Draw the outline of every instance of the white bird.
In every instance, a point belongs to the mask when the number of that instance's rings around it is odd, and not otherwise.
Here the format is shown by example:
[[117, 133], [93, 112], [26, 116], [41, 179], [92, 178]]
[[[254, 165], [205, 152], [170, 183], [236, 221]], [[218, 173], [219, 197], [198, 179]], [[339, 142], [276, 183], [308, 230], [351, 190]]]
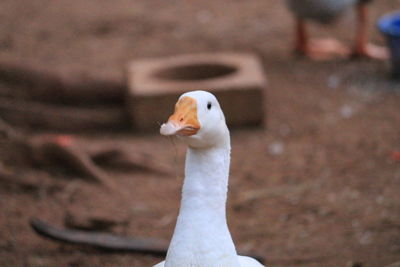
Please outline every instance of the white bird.
[[168, 121], [161, 126], [160, 133], [167, 136], [178, 135], [188, 146], [185, 165], [185, 177], [182, 192], [181, 204], [173, 236], [168, 249], [166, 260], [153, 267], [262, 267], [263, 265], [253, 258], [238, 255], [227, 225], [226, 214], [226, 206], [230, 160], [230, 135], [226, 124], [224, 115], [218, 102], [213, 94], [203, 91], [192, 91], [182, 95], [176, 104], [174, 114], [169, 117]]

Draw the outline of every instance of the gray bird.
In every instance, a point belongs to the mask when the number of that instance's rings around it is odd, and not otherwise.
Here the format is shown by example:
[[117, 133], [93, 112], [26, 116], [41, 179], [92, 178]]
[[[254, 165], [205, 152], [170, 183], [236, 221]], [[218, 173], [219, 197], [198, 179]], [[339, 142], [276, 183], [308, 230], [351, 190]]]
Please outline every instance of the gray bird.
[[[371, 0], [286, 0], [287, 6], [296, 18], [296, 34], [295, 49], [298, 53], [309, 57], [313, 59], [327, 59], [337, 55], [342, 56], [368, 57], [382, 59], [387, 58], [387, 52], [384, 48], [368, 43], [368, 5]], [[312, 21], [324, 24], [329, 24], [338, 18], [343, 13], [350, 8], [354, 8], [357, 14], [357, 29], [353, 51], [336, 40], [329, 39], [323, 40], [309, 40], [306, 24], [306, 21]]]

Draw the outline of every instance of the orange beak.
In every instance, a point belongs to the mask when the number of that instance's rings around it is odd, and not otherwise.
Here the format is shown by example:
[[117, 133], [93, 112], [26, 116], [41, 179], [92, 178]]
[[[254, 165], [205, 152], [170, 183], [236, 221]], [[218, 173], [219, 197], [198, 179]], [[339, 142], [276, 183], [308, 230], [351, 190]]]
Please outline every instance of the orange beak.
[[179, 100], [175, 106], [174, 114], [169, 117], [168, 121], [161, 126], [160, 131], [161, 135], [173, 135], [190, 136], [196, 134], [200, 128], [200, 124], [197, 117], [197, 105], [196, 100], [190, 97], [186, 96]]

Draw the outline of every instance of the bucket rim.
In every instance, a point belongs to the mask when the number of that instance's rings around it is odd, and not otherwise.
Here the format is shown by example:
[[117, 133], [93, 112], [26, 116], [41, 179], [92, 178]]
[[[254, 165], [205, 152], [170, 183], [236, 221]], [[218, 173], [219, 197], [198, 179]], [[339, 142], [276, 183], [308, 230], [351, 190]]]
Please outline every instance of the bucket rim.
[[[384, 34], [393, 36], [400, 37], [400, 10], [398, 10], [391, 13], [386, 14], [379, 18], [377, 25], [379, 30]], [[398, 20], [399, 26], [397, 27], [393, 27], [392, 24], [394, 20]]]

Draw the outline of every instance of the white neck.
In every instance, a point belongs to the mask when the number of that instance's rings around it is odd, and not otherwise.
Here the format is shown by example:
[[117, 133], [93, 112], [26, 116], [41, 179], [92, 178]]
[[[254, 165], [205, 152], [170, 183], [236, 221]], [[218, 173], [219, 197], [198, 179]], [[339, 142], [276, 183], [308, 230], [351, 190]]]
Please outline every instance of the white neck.
[[186, 156], [185, 178], [182, 193], [182, 201], [176, 226], [166, 258], [165, 267], [215, 267], [225, 266], [234, 267], [239, 266], [236, 251], [226, 221], [226, 203], [229, 171], [230, 159], [230, 145], [229, 141], [219, 147], [206, 148], [200, 149], [188, 148]]

